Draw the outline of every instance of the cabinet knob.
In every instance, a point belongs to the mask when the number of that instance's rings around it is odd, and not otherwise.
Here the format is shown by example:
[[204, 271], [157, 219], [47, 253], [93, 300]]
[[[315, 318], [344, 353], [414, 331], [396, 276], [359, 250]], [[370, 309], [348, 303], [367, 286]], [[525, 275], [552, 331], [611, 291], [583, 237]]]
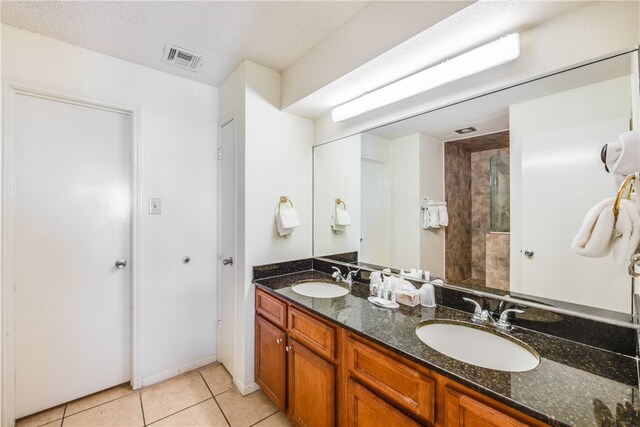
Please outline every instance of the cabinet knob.
[[285, 346], [285, 349], [287, 352], [291, 350], [291, 347], [289, 346]]
[[277, 344], [281, 344], [282, 343], [282, 339], [278, 338], [277, 337], [276, 342]]

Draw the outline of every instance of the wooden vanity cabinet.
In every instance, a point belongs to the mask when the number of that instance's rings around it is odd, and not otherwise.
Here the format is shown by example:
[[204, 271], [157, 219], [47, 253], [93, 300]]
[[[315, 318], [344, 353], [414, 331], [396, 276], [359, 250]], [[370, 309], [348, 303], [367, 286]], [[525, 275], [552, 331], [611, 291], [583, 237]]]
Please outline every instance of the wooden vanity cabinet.
[[336, 358], [338, 346], [337, 327], [332, 325], [301, 309], [292, 306], [260, 289], [256, 289], [255, 344], [255, 369], [256, 381], [267, 395], [281, 411], [286, 412], [291, 421], [297, 426], [322, 427], [331, 427], [336, 425], [336, 377], [338, 369]]
[[256, 381], [279, 409], [286, 412], [290, 420], [297, 426], [330, 427], [335, 425], [353, 427], [412, 427], [421, 425], [444, 427], [495, 427], [546, 426], [548, 425], [426, 368], [360, 336], [330, 323], [299, 307], [288, 303], [260, 289], [256, 289], [255, 360]]
[[335, 366], [314, 353], [294, 339], [290, 339], [288, 355], [288, 414], [291, 420], [297, 425], [330, 427], [335, 425]]
[[286, 352], [287, 338], [285, 332], [281, 330], [259, 315], [255, 317], [255, 371], [256, 381], [260, 386], [263, 391], [281, 411], [286, 411]]

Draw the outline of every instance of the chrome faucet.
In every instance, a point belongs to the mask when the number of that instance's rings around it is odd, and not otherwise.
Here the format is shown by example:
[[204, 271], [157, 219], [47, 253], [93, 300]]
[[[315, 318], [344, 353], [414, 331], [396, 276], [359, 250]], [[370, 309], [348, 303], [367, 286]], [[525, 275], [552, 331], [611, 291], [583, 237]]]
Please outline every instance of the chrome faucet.
[[470, 298], [464, 297], [462, 299], [475, 305], [475, 309], [471, 319], [474, 323], [484, 323], [490, 320], [490, 322], [494, 324], [497, 329], [504, 330], [509, 330], [513, 327], [509, 321], [509, 313], [524, 313], [523, 309], [512, 308], [501, 311], [498, 322], [493, 318], [492, 314], [489, 310], [485, 309], [476, 301]]
[[346, 277], [342, 275], [340, 269], [334, 266], [335, 267], [331, 267], [336, 270], [332, 275], [333, 278], [336, 279], [336, 282], [342, 282], [346, 284], [350, 287], [352, 286], [353, 282], [353, 277], [361, 270], [359, 269], [354, 271], [349, 269], [348, 274], [347, 272]]
[[507, 309], [501, 312], [499, 320], [496, 323], [496, 327], [503, 330], [509, 330], [513, 327], [509, 321], [509, 314], [512, 313], [524, 313], [524, 310], [515, 308], [510, 308], [512, 309]]
[[475, 309], [471, 319], [473, 322], [480, 323], [484, 323], [490, 319], [495, 325], [496, 321], [493, 318], [490, 313], [488, 309], [483, 309], [481, 305], [476, 301], [470, 298], [464, 297], [463, 296], [463, 300], [475, 304]]

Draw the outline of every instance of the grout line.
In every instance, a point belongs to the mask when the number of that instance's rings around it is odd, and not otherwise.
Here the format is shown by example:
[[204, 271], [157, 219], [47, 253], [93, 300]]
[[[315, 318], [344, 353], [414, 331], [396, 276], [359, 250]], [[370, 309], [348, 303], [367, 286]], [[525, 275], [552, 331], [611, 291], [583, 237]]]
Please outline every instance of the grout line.
[[[229, 427], [231, 425], [226, 415], [222, 409], [215, 396], [212, 392], [207, 382], [200, 371], [198, 371], [206, 386], [210, 393], [213, 397], [212, 397], [214, 401], [218, 407]], [[230, 390], [230, 389], [218, 394], [219, 395], [225, 393]]]
[[115, 401], [129, 396], [134, 393], [135, 393], [135, 391], [126, 395], [115, 398], [93, 406], [74, 413], [67, 416], [66, 413], [67, 407], [65, 406], [69, 403], [65, 404], [64, 418], [67, 418], [87, 411], [98, 407]]
[[249, 427], [252, 427], [269, 418], [279, 412], [279, 409], [276, 408], [276, 411], [272, 413], [260, 420], [255, 423], [250, 425]]
[[146, 426], [146, 421], [145, 417], [143, 404], [142, 399], [142, 393], [138, 391], [140, 404], [142, 414], [143, 422], [143, 426], [147, 427]]
[[209, 400], [213, 399], [213, 396], [202, 401], [200, 401], [194, 404], [184, 408], [180, 410], [165, 416], [159, 419], [155, 420], [150, 424], [149, 423], [150, 426], [160, 421], [170, 417], [186, 410], [203, 403]]
[[68, 403], [65, 403], [65, 407], [64, 408], [62, 417], [60, 427], [62, 427], [63, 426], [66, 414]]

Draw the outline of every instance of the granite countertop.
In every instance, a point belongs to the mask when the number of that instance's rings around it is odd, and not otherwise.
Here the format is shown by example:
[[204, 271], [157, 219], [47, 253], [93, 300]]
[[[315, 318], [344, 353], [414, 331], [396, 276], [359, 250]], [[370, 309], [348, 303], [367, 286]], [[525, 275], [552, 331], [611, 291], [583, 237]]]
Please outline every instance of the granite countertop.
[[367, 338], [399, 354], [477, 391], [552, 425], [589, 426], [638, 426], [639, 397], [637, 360], [633, 358], [527, 329], [514, 327], [508, 334], [528, 344], [540, 354], [540, 365], [531, 371], [516, 373], [497, 371], [466, 364], [436, 351], [420, 341], [415, 334], [415, 328], [420, 322], [438, 319], [470, 321], [468, 313], [442, 306], [433, 308], [400, 306], [396, 309], [380, 308], [367, 301], [368, 286], [358, 283], [353, 285], [351, 294], [336, 299], [321, 299], [302, 296], [291, 291], [291, 285], [303, 280], [333, 281], [330, 275], [313, 270], [254, 280], [258, 287], [312, 312], [329, 321]]

